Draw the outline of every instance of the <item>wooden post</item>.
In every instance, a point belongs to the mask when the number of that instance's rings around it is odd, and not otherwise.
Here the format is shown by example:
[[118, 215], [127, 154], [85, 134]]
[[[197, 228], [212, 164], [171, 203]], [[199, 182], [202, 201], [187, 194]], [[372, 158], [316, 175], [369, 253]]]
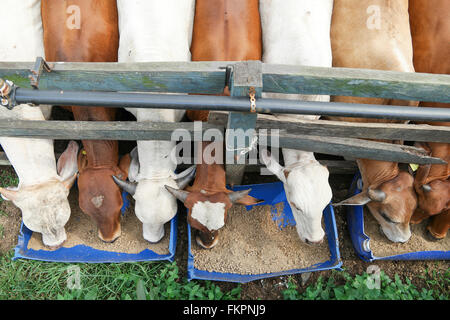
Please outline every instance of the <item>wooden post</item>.
[[226, 177], [227, 183], [232, 186], [241, 184], [245, 169], [245, 165], [248, 153], [251, 148], [256, 148], [258, 144], [254, 141], [257, 112], [251, 112], [250, 92], [254, 92], [255, 98], [261, 98], [263, 82], [262, 81], [262, 63], [259, 61], [246, 61], [244, 62], [239, 62], [233, 65], [229, 84], [231, 97], [240, 97], [245, 96], [249, 97], [249, 112], [229, 112], [225, 136], [225, 159]]

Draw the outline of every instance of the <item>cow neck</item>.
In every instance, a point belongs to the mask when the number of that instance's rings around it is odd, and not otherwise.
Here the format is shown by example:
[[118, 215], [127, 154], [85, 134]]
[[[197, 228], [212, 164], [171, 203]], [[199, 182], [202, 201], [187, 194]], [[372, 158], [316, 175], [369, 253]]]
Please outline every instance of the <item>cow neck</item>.
[[197, 159], [202, 159], [201, 163], [197, 164], [196, 169], [196, 174], [193, 186], [189, 188], [190, 191], [194, 191], [199, 192], [203, 190], [208, 194], [213, 194], [219, 192], [226, 192], [226, 178], [224, 166], [223, 164], [217, 163], [207, 164], [203, 156], [207, 153], [205, 149], [208, 145], [212, 145], [209, 147], [213, 147], [213, 144], [216, 144], [215, 148], [211, 149], [211, 156], [215, 157], [215, 150], [223, 150], [223, 142], [198, 142], [199, 146], [197, 150]]
[[84, 148], [82, 152], [86, 155], [87, 159], [87, 168], [112, 168], [117, 166], [118, 162], [118, 142], [110, 140], [82, 140]]
[[375, 160], [361, 159], [357, 159], [358, 166], [363, 180], [364, 189], [367, 189], [368, 187], [375, 188], [379, 187], [380, 185], [397, 177], [399, 173], [398, 163], [394, 162], [381, 161]]
[[19, 187], [38, 185], [50, 181], [59, 180], [59, 177], [56, 171], [56, 163], [54, 155], [53, 141], [44, 139], [13, 138], [5, 137], [1, 137], [0, 142], [19, 179]]
[[189, 188], [189, 191], [199, 192], [202, 190], [209, 194], [214, 194], [218, 192], [227, 192], [226, 186], [226, 182], [225, 171], [223, 165], [219, 164], [198, 164], [197, 169], [196, 176], [192, 187]]

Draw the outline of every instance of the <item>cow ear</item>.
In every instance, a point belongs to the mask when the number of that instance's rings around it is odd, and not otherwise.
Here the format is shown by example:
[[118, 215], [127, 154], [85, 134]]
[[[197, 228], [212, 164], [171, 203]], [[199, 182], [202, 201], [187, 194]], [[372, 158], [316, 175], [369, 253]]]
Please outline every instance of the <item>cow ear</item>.
[[78, 156], [77, 165], [78, 163], [78, 171], [81, 172], [86, 168], [88, 163], [87, 156], [87, 155], [84, 149], [82, 149]]
[[236, 201], [236, 204], [239, 204], [247, 206], [258, 204], [263, 202], [266, 200], [257, 199], [251, 196], [247, 195], [242, 198]]
[[78, 172], [77, 156], [79, 149], [78, 143], [74, 141], [70, 141], [65, 151], [62, 153], [57, 162], [57, 173], [62, 179], [64, 181], [71, 178]]
[[428, 178], [431, 167], [431, 164], [427, 164], [425, 165], [420, 165], [416, 172], [416, 175], [414, 179], [414, 187], [417, 193], [420, 189], [426, 182], [427, 178]]
[[368, 191], [364, 191], [351, 197], [338, 203], [332, 204], [334, 206], [348, 205], [349, 206], [364, 205], [371, 201], [372, 201], [367, 192]]
[[119, 162], [119, 166], [117, 171], [116, 173], [117, 177], [124, 180], [128, 177], [131, 160], [131, 158], [129, 154], [124, 154], [126, 155], [122, 156]]
[[128, 180], [132, 182], [136, 182], [139, 173], [140, 167], [138, 152], [138, 150], [137, 145], [130, 153], [130, 158], [131, 160], [129, 165], [128, 174]]
[[12, 201], [16, 200], [19, 195], [19, 191], [11, 188], [0, 188], [0, 192], [1, 196], [4, 200], [11, 201]]
[[261, 162], [266, 165], [267, 169], [277, 176], [283, 183], [286, 183], [287, 174], [286, 177], [283, 171], [285, 169], [272, 157], [269, 151], [265, 148], [261, 149], [259, 153], [260, 155]]

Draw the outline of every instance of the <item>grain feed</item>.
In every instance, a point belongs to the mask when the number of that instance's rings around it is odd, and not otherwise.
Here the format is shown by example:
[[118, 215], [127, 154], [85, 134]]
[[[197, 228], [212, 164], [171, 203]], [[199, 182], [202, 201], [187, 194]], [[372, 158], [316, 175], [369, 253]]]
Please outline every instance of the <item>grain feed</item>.
[[194, 265], [196, 269], [223, 273], [246, 274], [258, 274], [278, 272], [309, 267], [317, 263], [325, 262], [330, 259], [330, 252], [326, 236], [321, 245], [309, 245], [301, 241], [294, 226], [288, 226], [280, 230], [277, 225], [284, 222], [279, 220], [283, 207], [277, 204], [274, 216], [278, 218], [278, 222], [272, 220], [271, 205], [255, 206], [248, 212], [244, 206], [233, 206], [228, 212], [228, 220], [224, 228], [219, 231], [219, 243], [211, 249], [203, 249], [193, 241], [191, 250], [194, 256]]

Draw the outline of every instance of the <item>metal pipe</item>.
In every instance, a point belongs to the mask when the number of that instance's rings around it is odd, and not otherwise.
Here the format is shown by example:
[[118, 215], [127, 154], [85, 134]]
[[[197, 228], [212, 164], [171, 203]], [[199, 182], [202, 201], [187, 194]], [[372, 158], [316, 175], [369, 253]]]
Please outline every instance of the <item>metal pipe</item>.
[[[73, 91], [45, 90], [37, 90], [21, 88], [17, 88], [15, 96], [16, 105], [25, 103], [74, 106], [91, 106], [141, 108], [174, 109], [250, 112], [250, 102], [248, 97], [237, 97], [206, 95], [187, 95], [113, 92]], [[256, 113], [277, 113], [334, 116], [351, 117], [375, 118], [401, 120], [434, 121], [450, 121], [450, 108], [422, 108], [385, 105], [379, 105], [348, 103], [305, 101], [281, 99], [265, 99], [256, 100]]]

